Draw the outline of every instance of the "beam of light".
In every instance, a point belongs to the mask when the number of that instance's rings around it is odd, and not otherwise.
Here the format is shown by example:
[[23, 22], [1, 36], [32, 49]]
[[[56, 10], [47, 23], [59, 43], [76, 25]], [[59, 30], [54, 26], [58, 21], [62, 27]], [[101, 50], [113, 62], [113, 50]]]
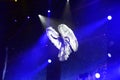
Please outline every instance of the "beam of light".
[[62, 22], [56, 19], [53, 19], [48, 16], [49, 17], [44, 16], [39, 14], [38, 16], [41, 22], [45, 29], [50, 26], [54, 26], [55, 27], [59, 24]]
[[67, 5], [69, 5], [69, 1], [71, 0], [67, 0]]
[[66, 1], [69, 2], [69, 0]]
[[86, 26], [85, 26], [81, 29], [79, 29], [75, 30], [75, 33], [78, 38], [80, 41], [81, 43], [83, 39], [85, 41], [84, 39], [86, 39], [86, 37], [88, 42], [88, 37], [92, 34], [94, 33], [92, 32], [94, 32], [105, 24], [107, 21], [108, 20], [104, 19], [99, 21], [92, 23], [94, 24], [90, 24]]
[[116, 61], [108, 64], [111, 64], [107, 67], [109, 67], [107, 71], [107, 80], [119, 80], [120, 78], [120, 71], [119, 73], [120, 69], [119, 61], [120, 60]]
[[59, 53], [58, 56], [60, 61], [63, 61], [68, 59], [71, 52], [72, 52], [71, 47], [75, 53], [76, 52], [78, 48], [78, 42], [73, 32], [68, 26], [64, 24], [60, 24], [59, 26], [58, 24], [58, 29], [59, 33], [55, 31], [52, 27], [48, 27], [46, 30], [47, 35], [50, 40], [54, 45], [55, 47], [59, 49]]
[[8, 57], [8, 48], [6, 48], [6, 54], [4, 66], [2, 77], [2, 80], [5, 80], [6, 71], [7, 69]]
[[67, 0], [64, 10], [62, 17], [62, 18], [65, 24], [66, 23], [70, 25], [72, 24], [72, 17], [70, 9], [70, 5], [69, 0]]
[[33, 76], [37, 75], [38, 73], [47, 67], [48, 63], [47, 61], [45, 62], [41, 65], [39, 66], [33, 71], [29, 74], [30, 77]]
[[119, 76], [120, 74], [120, 67], [119, 65], [118, 72], [119, 70]]
[[46, 26], [46, 20], [44, 16], [40, 15], [38, 15], [40, 20], [44, 27]]
[[52, 21], [48, 18], [39, 14], [40, 15], [38, 15], [41, 22], [44, 27], [45, 28], [50, 25], [50, 21]]
[[[99, 3], [100, 0], [90, 0], [85, 2], [87, 3], [81, 6], [78, 5], [76, 9], [74, 9], [78, 11], [82, 8], [86, 8], [91, 6], [95, 4], [100, 4]], [[99, 5], [97, 5], [97, 6], [98, 6]]]
[[16, 80], [20, 80], [24, 78], [26, 80], [29, 78], [31, 79], [36, 75], [48, 65], [47, 58], [48, 60], [48, 55], [46, 51], [46, 47], [45, 46], [48, 40], [46, 33], [44, 33], [35, 44], [28, 49], [24, 51], [20, 52], [20, 54], [18, 56], [14, 57], [14, 59], [11, 65], [12, 65], [11, 69], [10, 67], [7, 73], [8, 74], [7, 77], [8, 79], [10, 75], [10, 78]]
[[67, 3], [65, 4], [69, 5], [70, 1], [71, 0], [67, 0]]
[[112, 20], [112, 16], [110, 14], [107, 18], [108, 20]]

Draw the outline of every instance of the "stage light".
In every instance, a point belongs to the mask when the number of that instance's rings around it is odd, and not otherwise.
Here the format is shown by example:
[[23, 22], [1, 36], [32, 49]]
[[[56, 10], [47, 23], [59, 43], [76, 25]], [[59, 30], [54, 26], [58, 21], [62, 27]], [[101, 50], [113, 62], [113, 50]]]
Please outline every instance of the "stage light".
[[67, 5], [66, 5], [68, 8], [69, 4], [69, 0], [67, 0]]
[[40, 21], [44, 24], [46, 24], [46, 21], [44, 16], [40, 15], [38, 15], [40, 19]]
[[14, 21], [15, 22], [17, 22], [16, 18]]
[[49, 13], [52, 11], [48, 10], [48, 14]]
[[[38, 14], [40, 15], [38, 15], [41, 22], [44, 28], [48, 27], [49, 26], [55, 22], [55, 21], [48, 17], [46, 17], [42, 15]], [[48, 13], [48, 16], [50, 16], [50, 13]]]
[[51, 63], [53, 61], [50, 59], [48, 59], [48, 63]]
[[17, 0], [14, 1], [17, 2]]
[[108, 20], [112, 20], [112, 16], [109, 15], [107, 18]]
[[27, 16], [27, 19], [30, 19], [30, 16]]
[[111, 58], [112, 57], [111, 53], [108, 53], [108, 57]]
[[100, 73], [95, 73], [95, 76], [98, 80], [100, 77]]
[[66, 1], [69, 2], [69, 0]]
[[40, 19], [40, 20], [45, 22], [45, 17], [41, 15], [38, 15]]
[[40, 14], [37, 16], [41, 19], [42, 16]]

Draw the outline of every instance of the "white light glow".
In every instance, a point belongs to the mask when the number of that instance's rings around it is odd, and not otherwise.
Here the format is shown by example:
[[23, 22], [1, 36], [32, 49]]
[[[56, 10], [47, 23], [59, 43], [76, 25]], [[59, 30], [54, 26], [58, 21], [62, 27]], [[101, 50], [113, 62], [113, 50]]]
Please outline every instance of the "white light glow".
[[27, 16], [27, 19], [30, 19], [30, 16]]
[[51, 63], [53, 61], [50, 59], [48, 59], [48, 63]]
[[17, 22], [16, 18], [14, 21], [15, 22]]
[[108, 20], [112, 20], [112, 16], [109, 15], [107, 18]]
[[49, 13], [52, 11], [48, 10], [48, 14]]
[[44, 16], [40, 15], [38, 15], [40, 19], [40, 20], [43, 24], [44, 26], [46, 24], [46, 20]]
[[59, 51], [58, 56], [60, 61], [63, 61], [68, 59], [71, 52], [72, 52], [71, 47], [75, 53], [76, 52], [78, 48], [78, 42], [73, 32], [68, 26], [64, 24], [60, 24], [59, 26], [58, 24], [58, 29], [59, 33], [57, 32], [56, 31], [56, 30], [51, 27], [48, 27], [46, 30], [47, 35], [50, 40], [54, 45], [55, 46], [59, 49]]
[[14, 1], [17, 2], [17, 0]]
[[96, 73], [95, 76], [96, 78], [100, 78], [100, 74], [98, 73]]
[[43, 17], [42, 15], [38, 15], [41, 20]]
[[109, 53], [108, 52], [108, 57], [111, 58], [113, 56]]

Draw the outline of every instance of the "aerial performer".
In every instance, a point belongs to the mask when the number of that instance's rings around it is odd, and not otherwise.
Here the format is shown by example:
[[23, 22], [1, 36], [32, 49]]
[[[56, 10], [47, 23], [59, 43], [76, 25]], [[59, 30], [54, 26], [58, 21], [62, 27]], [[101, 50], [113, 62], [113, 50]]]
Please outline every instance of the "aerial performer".
[[57, 49], [59, 49], [58, 57], [60, 61], [64, 61], [68, 59], [70, 54], [71, 54], [73, 50], [75, 53], [78, 49], [78, 43], [77, 39], [74, 34], [72, 30], [66, 25], [65, 24], [62, 24], [58, 25], [58, 33], [54, 28], [50, 27], [46, 28], [46, 32], [49, 39], [54, 45]]

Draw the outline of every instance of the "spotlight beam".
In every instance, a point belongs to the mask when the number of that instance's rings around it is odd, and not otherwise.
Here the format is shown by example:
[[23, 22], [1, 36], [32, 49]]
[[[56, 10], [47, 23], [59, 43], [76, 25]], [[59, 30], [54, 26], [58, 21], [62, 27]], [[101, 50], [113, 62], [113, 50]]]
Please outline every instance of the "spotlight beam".
[[46, 17], [42, 15], [39, 14], [38, 16], [41, 22], [45, 29], [50, 26], [55, 26], [61, 23], [59, 20], [54, 20], [48, 17]]

